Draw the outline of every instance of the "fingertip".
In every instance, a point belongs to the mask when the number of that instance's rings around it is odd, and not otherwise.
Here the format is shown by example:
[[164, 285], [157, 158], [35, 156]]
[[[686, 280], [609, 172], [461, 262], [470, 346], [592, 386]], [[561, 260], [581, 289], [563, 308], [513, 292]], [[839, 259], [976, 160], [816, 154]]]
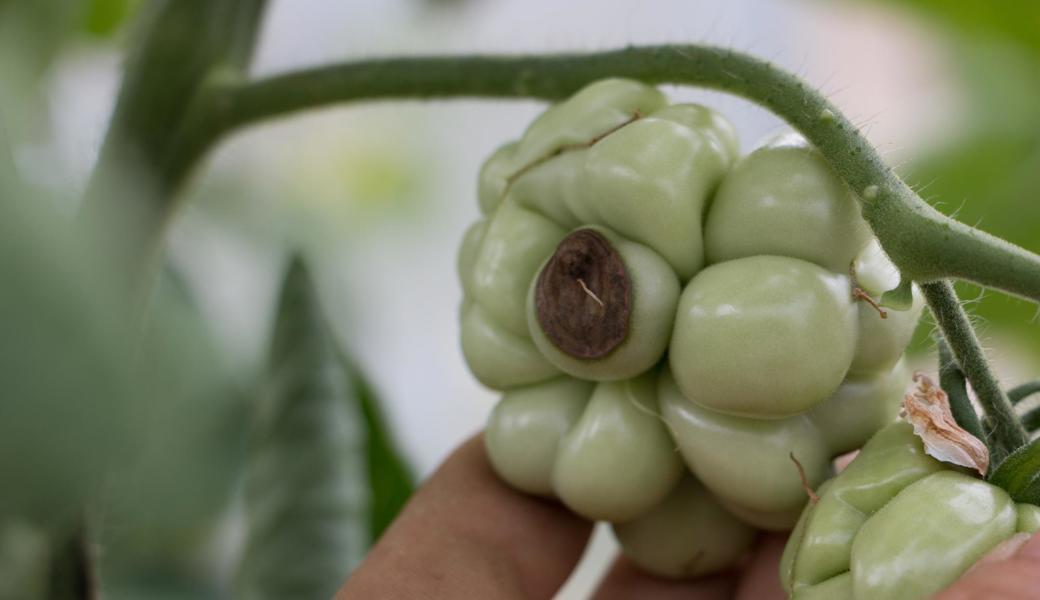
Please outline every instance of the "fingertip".
[[790, 533], [760, 533], [753, 552], [745, 566], [737, 591], [734, 597], [738, 600], [783, 600], [787, 597], [780, 583], [779, 562]]
[[648, 574], [623, 556], [619, 556], [615, 561], [601, 582], [594, 596], [595, 600], [622, 600], [634, 598], [652, 598], [656, 600], [720, 600], [730, 598], [735, 587], [735, 577], [729, 573], [716, 574], [694, 579], [669, 579]]
[[551, 597], [567, 578], [586, 545], [592, 526], [556, 502], [516, 492], [503, 483], [494, 472], [487, 457], [482, 435], [476, 435], [458, 447], [421, 486], [343, 589], [344, 598], [398, 598], [417, 597], [440, 598], [496, 596], [502, 598]]
[[1018, 550], [1015, 556], [1022, 559], [1040, 563], [1040, 531], [1032, 535]]

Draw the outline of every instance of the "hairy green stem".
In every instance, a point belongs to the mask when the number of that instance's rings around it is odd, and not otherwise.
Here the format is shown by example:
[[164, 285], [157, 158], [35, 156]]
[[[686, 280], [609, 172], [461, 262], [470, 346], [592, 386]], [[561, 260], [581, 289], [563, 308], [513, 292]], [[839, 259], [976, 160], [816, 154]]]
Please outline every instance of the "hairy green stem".
[[1033, 432], [1040, 428], [1040, 406], [1026, 413], [1022, 418], [1023, 425], [1028, 431]]
[[[937, 343], [939, 358], [939, 371], [940, 385], [949, 398], [952, 413], [955, 419], [960, 426], [980, 440], [991, 446], [967, 393], [965, 377], [956, 361], [948, 344], [944, 338], [938, 336]], [[989, 452], [993, 453], [995, 449], [991, 447]]]
[[1007, 394], [1010, 400], [1013, 404], [1017, 404], [1033, 394], [1040, 393], [1040, 380], [1036, 380], [1034, 381], [1028, 382], [1015, 387], [1008, 391]]
[[1040, 256], [943, 215], [926, 203], [898, 177], [848, 119], [820, 93], [791, 74], [764, 60], [728, 49], [696, 45], [671, 45], [667, 46], [633, 47], [600, 53], [521, 56], [473, 56], [376, 59], [321, 67], [216, 90], [210, 98], [209, 111], [181, 146], [183, 155], [172, 162], [190, 166], [223, 133], [257, 122], [316, 107], [367, 100], [479, 97], [561, 99], [595, 80], [608, 77], [629, 77], [653, 84], [685, 84], [720, 90], [746, 98], [774, 112], [804, 134], [820, 151], [862, 200], [862, 211], [889, 256], [907, 278], [921, 283], [956, 277], [1040, 302]]
[[[1004, 456], [1028, 442], [1028, 437], [1011, 404], [989, 367], [977, 338], [950, 282], [944, 281], [922, 284], [921, 289], [936, 320], [956, 360], [993, 425], [993, 430], [990, 435], [993, 445], [1002, 447]], [[991, 461], [996, 465], [1003, 456], [991, 456]]]

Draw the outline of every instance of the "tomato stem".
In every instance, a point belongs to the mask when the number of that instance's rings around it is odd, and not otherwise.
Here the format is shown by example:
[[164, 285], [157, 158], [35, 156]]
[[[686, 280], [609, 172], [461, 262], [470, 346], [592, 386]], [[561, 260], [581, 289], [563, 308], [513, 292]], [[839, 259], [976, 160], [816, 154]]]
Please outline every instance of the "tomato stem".
[[951, 283], [945, 281], [923, 284], [920, 287], [957, 363], [975, 392], [978, 399], [993, 426], [989, 439], [991, 449], [998, 449], [1002, 455], [990, 457], [993, 464], [998, 464], [1005, 455], [1028, 443], [1028, 437], [1022, 424], [1017, 417], [1010, 401], [991, 370], [972, 327]]
[[[275, 117], [329, 105], [361, 101], [471, 97], [561, 99], [596, 80], [609, 77], [627, 77], [653, 84], [686, 84], [725, 91], [754, 101], [786, 120], [818, 148], [839, 175], [859, 194], [864, 215], [891, 259], [908, 280], [924, 282], [948, 278], [965, 279], [1040, 303], [1040, 256], [943, 215], [926, 203], [887, 166], [859, 130], [824, 96], [797, 77], [764, 60], [725, 48], [696, 45], [631, 47], [602, 53], [513, 56], [455, 56], [377, 59], [343, 63], [298, 71], [246, 83], [230, 84], [213, 95], [209, 107], [213, 112], [201, 125], [220, 128], [220, 134]], [[211, 131], [200, 131], [197, 138], [208, 143], [186, 148], [198, 152], [220, 137]]]

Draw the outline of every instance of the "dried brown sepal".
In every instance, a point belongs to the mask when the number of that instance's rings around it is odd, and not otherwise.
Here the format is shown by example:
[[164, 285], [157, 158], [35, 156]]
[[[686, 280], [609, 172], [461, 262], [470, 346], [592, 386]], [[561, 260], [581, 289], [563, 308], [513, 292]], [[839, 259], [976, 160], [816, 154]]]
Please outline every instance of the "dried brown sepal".
[[927, 454], [941, 461], [977, 470], [980, 474], [985, 475], [989, 465], [989, 450], [983, 442], [959, 426], [954, 419], [946, 393], [927, 376], [918, 372], [913, 379], [917, 385], [915, 389], [904, 397], [901, 414], [913, 427], [915, 434], [922, 439]]
[[887, 319], [887, 312], [865, 291], [861, 288], [857, 286], [852, 289], [852, 294], [853, 298], [867, 302], [872, 307], [877, 311], [881, 319]]
[[815, 504], [819, 502], [819, 497], [815, 492], [810, 485], [803, 466], [793, 453], [792, 451], [789, 456], [792, 461], [796, 466], [803, 488], [807, 495], [811, 504]]

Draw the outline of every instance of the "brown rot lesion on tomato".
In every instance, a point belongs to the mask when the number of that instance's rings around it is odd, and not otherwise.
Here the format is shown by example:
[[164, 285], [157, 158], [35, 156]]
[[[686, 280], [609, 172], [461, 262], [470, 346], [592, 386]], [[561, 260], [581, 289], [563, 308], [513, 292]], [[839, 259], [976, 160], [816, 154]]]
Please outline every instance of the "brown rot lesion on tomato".
[[620, 254], [603, 235], [591, 229], [578, 229], [563, 239], [540, 273], [535, 287], [535, 307], [538, 324], [555, 346], [573, 357], [585, 359], [603, 358], [622, 343], [628, 335], [632, 310], [632, 282]]

